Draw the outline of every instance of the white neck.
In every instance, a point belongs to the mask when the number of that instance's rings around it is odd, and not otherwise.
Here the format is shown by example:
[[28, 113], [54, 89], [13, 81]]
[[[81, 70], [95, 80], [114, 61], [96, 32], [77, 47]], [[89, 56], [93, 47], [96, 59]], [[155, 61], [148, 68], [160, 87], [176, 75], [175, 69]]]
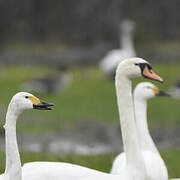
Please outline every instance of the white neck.
[[8, 175], [9, 179], [17, 180], [21, 180], [21, 166], [20, 157], [18, 149], [16, 134], [16, 121], [19, 114], [13, 112], [13, 107], [12, 109], [10, 105], [8, 108], [8, 110], [6, 116], [6, 123], [4, 127], [5, 127], [5, 131], [6, 151], [6, 162], [5, 175]]
[[134, 104], [135, 108], [136, 122], [138, 132], [139, 140], [141, 147], [144, 150], [148, 150], [157, 153], [159, 153], [153, 141], [153, 140], [150, 135], [147, 122], [147, 100], [144, 99], [136, 95], [136, 92], [134, 95]]
[[126, 32], [122, 32], [120, 43], [122, 43], [120, 45], [122, 49], [127, 51], [133, 55], [131, 56], [135, 56], [135, 51], [133, 41], [132, 37], [133, 38], [131, 33]]
[[120, 117], [122, 136], [124, 148], [124, 151], [126, 155], [127, 161], [127, 166], [132, 167], [130, 168], [136, 171], [136, 172], [140, 172], [141, 176], [142, 175], [142, 171], [146, 176], [146, 172], [143, 158], [141, 153], [140, 146], [138, 141], [138, 137], [136, 129], [134, 114], [133, 104], [132, 99], [131, 85], [131, 81], [128, 78], [124, 77], [123, 73], [118, 72], [116, 76], [116, 91], [118, 104]]

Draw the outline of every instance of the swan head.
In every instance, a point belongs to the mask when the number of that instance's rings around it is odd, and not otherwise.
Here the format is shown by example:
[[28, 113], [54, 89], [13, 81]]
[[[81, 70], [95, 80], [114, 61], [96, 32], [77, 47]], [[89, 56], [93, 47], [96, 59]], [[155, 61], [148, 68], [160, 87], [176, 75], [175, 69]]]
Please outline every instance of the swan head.
[[153, 73], [152, 67], [149, 62], [141, 58], [135, 57], [131, 57], [133, 58], [128, 58], [119, 63], [119, 64], [116, 71], [116, 80], [117, 80], [123, 76], [124, 76], [130, 79], [139, 77], [143, 77], [157, 81], [162, 82], [163, 82], [163, 79], [154, 72]]
[[152, 98], [156, 96], [169, 96], [169, 94], [164, 91], [160, 90], [158, 87], [153, 84], [149, 82], [141, 82], [143, 83], [139, 83], [135, 88], [134, 92], [134, 96], [137, 97], [147, 100]]
[[129, 19], [127, 19], [123, 20], [120, 24], [120, 28], [122, 32], [125, 32], [130, 33], [134, 31], [135, 27], [135, 22]]
[[38, 98], [31, 94], [26, 92], [20, 92], [18, 93], [13, 96], [9, 105], [13, 111], [18, 112], [22, 112], [23, 110], [32, 109], [47, 110], [51, 110], [51, 108], [49, 107], [53, 106], [53, 104], [44, 102], [45, 101], [42, 101]]

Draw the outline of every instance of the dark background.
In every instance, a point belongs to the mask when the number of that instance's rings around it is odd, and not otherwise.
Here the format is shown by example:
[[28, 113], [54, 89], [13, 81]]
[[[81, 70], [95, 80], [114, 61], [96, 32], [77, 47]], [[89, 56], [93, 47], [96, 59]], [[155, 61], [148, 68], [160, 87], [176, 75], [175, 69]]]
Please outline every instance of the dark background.
[[26, 43], [39, 42], [43, 43], [48, 42], [64, 43], [69, 46], [78, 45], [93, 45], [97, 43], [104, 42], [110, 43], [113, 46], [117, 46], [118, 42], [117, 33], [118, 35], [118, 26], [121, 20], [125, 18], [133, 19], [137, 24], [136, 41], [140, 42], [144, 40], [148, 41], [167, 40], [178, 40], [180, 33], [179, 29], [180, 27], [180, 15], [179, 11], [180, 5], [180, 0], [167, 1], [143, 0], [89, 0], [38, 0], [1, 0], [0, 5], [0, 38], [2, 47], [9, 42], [21, 42]]

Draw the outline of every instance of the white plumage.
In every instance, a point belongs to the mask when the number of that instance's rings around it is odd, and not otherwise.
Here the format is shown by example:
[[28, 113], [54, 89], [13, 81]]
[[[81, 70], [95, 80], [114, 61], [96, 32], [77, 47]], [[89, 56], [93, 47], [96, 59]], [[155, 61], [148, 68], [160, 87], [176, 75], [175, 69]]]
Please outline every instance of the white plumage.
[[128, 164], [127, 162], [126, 167], [122, 173], [118, 175], [114, 175], [106, 173], [80, 166], [68, 163], [44, 162], [37, 162], [27, 163], [23, 166], [22, 171], [23, 180], [58, 180], [121, 180], [149, 180], [146, 172], [143, 158], [139, 147], [137, 133], [135, 126], [134, 112], [132, 99], [131, 92], [131, 81], [129, 78], [141, 77], [142, 75], [148, 77], [153, 75], [153, 79], [157, 80], [162, 81], [160, 77], [156, 75], [152, 72], [150, 72], [149, 65], [145, 60], [138, 58], [132, 58], [123, 61], [117, 68], [116, 79], [116, 87], [117, 97], [119, 109], [120, 116], [121, 121], [123, 138], [123, 142], [125, 146], [125, 151], [127, 155], [128, 159]]
[[52, 104], [48, 104], [44, 102], [42, 102], [37, 98], [31, 94], [29, 93], [24, 92], [20, 92], [13, 96], [12, 100], [9, 104], [6, 116], [6, 122], [4, 126], [5, 130], [6, 146], [6, 164], [5, 173], [0, 175], [0, 180], [21, 180], [22, 178], [20, 157], [18, 149], [16, 134], [16, 123], [17, 119], [19, 116], [24, 110], [36, 108], [39, 109], [49, 109], [49, 106], [53, 105]]
[[[136, 87], [134, 91], [134, 101], [136, 120], [136, 125], [138, 132], [138, 136], [143, 156], [144, 159], [147, 172], [148, 175], [151, 180], [156, 180], [160, 179], [163, 180], [167, 180], [168, 178], [168, 174], [166, 166], [163, 160], [160, 155], [158, 150], [152, 139], [148, 129], [147, 120], [147, 101], [152, 98], [159, 95], [169, 95], [164, 92], [159, 90], [156, 86], [151, 83], [147, 82], [142, 82], [144, 83], [139, 83]], [[111, 171], [112, 174], [119, 174], [123, 171], [126, 164], [126, 160], [125, 153], [121, 153], [115, 158]]]

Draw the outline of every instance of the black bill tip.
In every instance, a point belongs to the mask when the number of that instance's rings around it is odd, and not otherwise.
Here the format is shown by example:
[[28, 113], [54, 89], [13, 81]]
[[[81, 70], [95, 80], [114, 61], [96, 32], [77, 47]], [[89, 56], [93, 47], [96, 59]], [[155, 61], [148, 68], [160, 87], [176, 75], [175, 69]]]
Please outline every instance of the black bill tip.
[[170, 94], [164, 91], [160, 90], [158, 94], [156, 95], [159, 96], [172, 96]]
[[34, 109], [43, 110], [52, 110], [52, 108], [51, 107], [55, 105], [52, 103], [48, 103], [43, 101], [42, 100], [40, 104], [36, 104], [36, 106], [34, 103], [33, 107]]

